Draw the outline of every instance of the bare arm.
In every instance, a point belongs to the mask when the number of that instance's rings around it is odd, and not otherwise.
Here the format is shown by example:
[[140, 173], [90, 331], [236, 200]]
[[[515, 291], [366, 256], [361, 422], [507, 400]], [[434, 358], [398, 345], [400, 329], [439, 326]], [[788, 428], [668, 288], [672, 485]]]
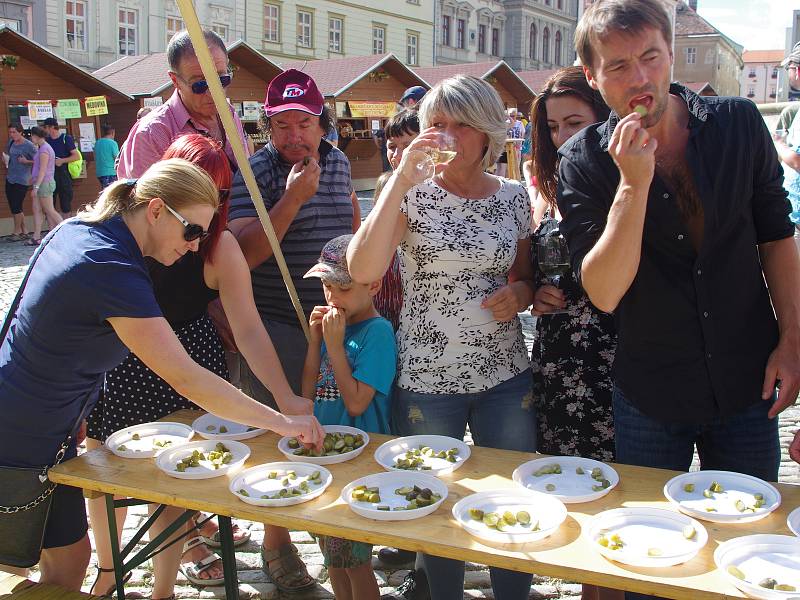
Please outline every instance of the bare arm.
[[311, 414], [313, 408], [309, 402], [295, 395], [289, 385], [277, 354], [255, 306], [249, 269], [236, 240], [230, 232], [223, 231], [211, 261], [206, 263], [206, 279], [210, 287], [219, 290], [222, 304], [229, 321], [237, 347], [247, 361], [256, 376], [274, 396], [281, 411], [285, 414]]
[[782, 141], [776, 140], [775, 147], [781, 161], [796, 171], [800, 172], [800, 153], [797, 152]]
[[360, 227], [361, 223], [361, 213], [359, 201], [354, 190], [351, 194], [351, 200], [353, 208], [353, 216], [352, 229], [353, 233], [357, 232]]
[[775, 312], [778, 320], [780, 335], [778, 345], [769, 357], [766, 369], [762, 397], [768, 400], [775, 388], [776, 380], [780, 380], [780, 387], [777, 400], [770, 409], [769, 416], [774, 417], [796, 401], [800, 383], [800, 260], [793, 237], [759, 245], [759, 250], [762, 266]]
[[302, 396], [313, 401], [315, 397], [317, 377], [318, 378], [321, 361], [322, 321], [323, 317], [329, 311], [329, 306], [315, 306], [309, 319], [309, 340], [307, 353], [302, 376]]

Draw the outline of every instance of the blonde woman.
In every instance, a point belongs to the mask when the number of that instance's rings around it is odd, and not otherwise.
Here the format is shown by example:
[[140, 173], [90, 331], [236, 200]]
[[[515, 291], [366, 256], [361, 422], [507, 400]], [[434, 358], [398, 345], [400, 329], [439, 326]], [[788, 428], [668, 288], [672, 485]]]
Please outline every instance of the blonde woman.
[[[0, 422], [0, 466], [34, 468], [54, 464], [59, 447], [66, 446], [66, 459], [76, 456], [76, 430], [81, 414], [92, 406], [104, 374], [115, 366], [131, 351], [175, 389], [201, 407], [225, 418], [295, 436], [317, 445], [325, 434], [313, 416], [284, 416], [250, 399], [224, 380], [199, 366], [189, 357], [158, 308], [144, 261], [147, 255], [168, 266], [188, 252], [196, 252], [219, 203], [218, 189], [202, 169], [180, 158], [157, 162], [138, 180], [119, 181], [105, 189], [95, 204], [49, 233], [35, 255], [19, 306], [9, 312], [10, 332], [0, 345], [0, 410], [5, 417]], [[90, 555], [84, 502], [80, 489], [59, 486], [54, 493], [39, 562], [42, 581], [80, 590]], [[0, 551], [11, 551], [14, 540], [0, 541]], [[0, 469], [0, 489], [8, 485], [6, 472]], [[15, 567], [29, 567], [33, 563], [20, 560]], [[42, 365], [47, 365], [47, 377], [42, 377]], [[0, 519], [11, 519], [11, 515], [0, 514]]]
[[52, 148], [47, 141], [47, 133], [41, 128], [34, 126], [31, 130], [31, 140], [37, 148], [37, 152], [33, 160], [32, 183], [34, 226], [34, 231], [31, 238], [26, 243], [32, 246], [37, 246], [41, 240], [41, 231], [44, 217], [46, 217], [51, 230], [63, 219], [53, 206], [53, 196], [56, 186], [54, 177], [56, 157]]

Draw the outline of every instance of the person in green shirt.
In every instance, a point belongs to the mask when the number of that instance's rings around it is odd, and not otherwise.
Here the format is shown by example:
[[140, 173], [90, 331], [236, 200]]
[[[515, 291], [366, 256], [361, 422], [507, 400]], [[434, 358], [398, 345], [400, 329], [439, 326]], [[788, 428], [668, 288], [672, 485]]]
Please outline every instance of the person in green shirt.
[[103, 189], [112, 183], [117, 180], [115, 165], [115, 161], [119, 154], [119, 146], [115, 139], [115, 128], [105, 123], [101, 128], [102, 137], [96, 143], [94, 149], [96, 168], [96, 175], [100, 183], [101, 189]]

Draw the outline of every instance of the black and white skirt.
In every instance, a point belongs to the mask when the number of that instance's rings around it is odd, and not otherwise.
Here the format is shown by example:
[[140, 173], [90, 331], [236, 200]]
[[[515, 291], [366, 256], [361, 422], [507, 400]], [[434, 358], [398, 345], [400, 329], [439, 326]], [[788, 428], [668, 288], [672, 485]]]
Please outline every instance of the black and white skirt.
[[[160, 419], [173, 412], [182, 409], [198, 409], [196, 405], [180, 395], [160, 377], [141, 362], [132, 352], [121, 364], [107, 374], [103, 393], [88, 418], [88, 437], [102, 441], [119, 429]], [[175, 331], [178, 338], [191, 358], [199, 365], [228, 380], [228, 374], [223, 345], [212, 322], [206, 314]]]

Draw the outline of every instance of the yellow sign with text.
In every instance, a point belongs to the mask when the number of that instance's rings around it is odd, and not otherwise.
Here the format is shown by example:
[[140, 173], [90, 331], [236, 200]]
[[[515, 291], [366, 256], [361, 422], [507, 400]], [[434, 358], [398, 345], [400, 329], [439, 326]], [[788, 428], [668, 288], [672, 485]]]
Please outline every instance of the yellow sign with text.
[[365, 102], [349, 101], [348, 104], [352, 118], [383, 117], [390, 117], [395, 114], [397, 106], [396, 102]]
[[87, 116], [96, 116], [108, 114], [107, 102], [105, 96], [98, 96], [94, 97], [85, 97], [85, 109]]

